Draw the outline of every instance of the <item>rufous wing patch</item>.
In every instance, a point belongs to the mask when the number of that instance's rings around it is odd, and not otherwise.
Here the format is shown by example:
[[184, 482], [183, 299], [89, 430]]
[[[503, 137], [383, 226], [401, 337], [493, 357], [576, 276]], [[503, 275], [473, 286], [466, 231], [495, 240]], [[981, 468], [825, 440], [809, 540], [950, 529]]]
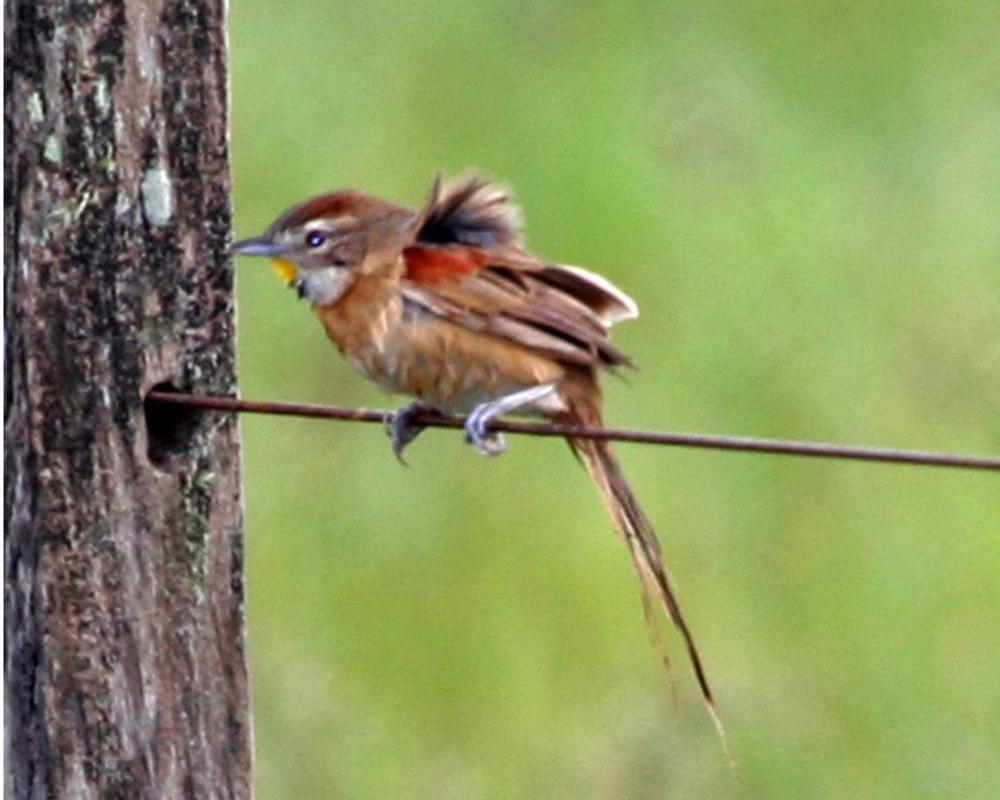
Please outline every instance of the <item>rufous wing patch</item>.
[[463, 277], [475, 272], [487, 262], [489, 256], [481, 250], [467, 247], [429, 247], [414, 245], [404, 249], [403, 254], [406, 267], [406, 278], [418, 284], [432, 284]]

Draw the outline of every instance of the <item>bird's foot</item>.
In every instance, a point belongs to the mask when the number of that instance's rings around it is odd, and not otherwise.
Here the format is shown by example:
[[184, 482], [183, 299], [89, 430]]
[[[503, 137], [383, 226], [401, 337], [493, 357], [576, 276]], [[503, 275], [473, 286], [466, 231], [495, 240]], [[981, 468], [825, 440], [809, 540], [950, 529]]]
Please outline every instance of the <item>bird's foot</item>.
[[409, 466], [403, 457], [403, 451], [427, 426], [415, 422], [416, 417], [429, 412], [431, 408], [419, 401], [414, 401], [387, 415], [386, 421], [386, 430], [390, 437], [393, 452], [402, 465]]
[[538, 402], [555, 390], [555, 384], [543, 384], [519, 391], [482, 403], [474, 408], [467, 418], [464, 428], [466, 441], [474, 445], [479, 452], [488, 456], [496, 456], [506, 451], [507, 447], [505, 438], [500, 432], [488, 430], [491, 424], [498, 416]]
[[474, 409], [467, 418], [464, 429], [466, 442], [471, 443], [481, 454], [489, 456], [497, 456], [506, 451], [507, 447], [505, 438], [502, 433], [489, 431], [489, 425], [496, 415], [489, 413], [488, 403], [484, 403]]

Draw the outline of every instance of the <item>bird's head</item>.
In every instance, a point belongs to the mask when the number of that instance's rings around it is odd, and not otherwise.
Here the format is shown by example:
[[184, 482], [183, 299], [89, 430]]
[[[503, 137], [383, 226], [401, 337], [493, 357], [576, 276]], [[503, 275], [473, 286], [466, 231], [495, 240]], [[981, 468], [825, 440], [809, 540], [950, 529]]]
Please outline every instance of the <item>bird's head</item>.
[[315, 305], [327, 305], [334, 302], [345, 293], [360, 272], [385, 266], [385, 260], [371, 257], [400, 247], [411, 229], [415, 214], [408, 209], [357, 191], [347, 190], [320, 195], [287, 210], [270, 227], [264, 235], [240, 241], [231, 246], [235, 255], [268, 257], [281, 277]]

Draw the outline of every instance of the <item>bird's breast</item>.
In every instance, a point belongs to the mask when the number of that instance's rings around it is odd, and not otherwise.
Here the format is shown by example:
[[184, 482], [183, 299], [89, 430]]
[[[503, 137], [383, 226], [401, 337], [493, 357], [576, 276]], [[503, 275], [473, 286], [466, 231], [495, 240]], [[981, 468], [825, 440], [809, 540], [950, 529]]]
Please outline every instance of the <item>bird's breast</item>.
[[[565, 368], [551, 358], [497, 337], [471, 330], [405, 304], [401, 295], [393, 291], [379, 292], [352, 289], [338, 304], [317, 310], [330, 337], [353, 365], [386, 391], [411, 395], [444, 412], [465, 414], [480, 403], [533, 385], [561, 382]], [[535, 409], [541, 413], [554, 413], [561, 410], [558, 398], [554, 396], [546, 408]]]

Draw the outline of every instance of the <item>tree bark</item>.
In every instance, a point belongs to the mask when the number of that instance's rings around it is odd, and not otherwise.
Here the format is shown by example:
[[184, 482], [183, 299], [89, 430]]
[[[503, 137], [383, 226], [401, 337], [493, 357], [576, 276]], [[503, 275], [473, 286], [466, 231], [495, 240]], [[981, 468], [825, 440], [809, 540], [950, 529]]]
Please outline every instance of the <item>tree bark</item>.
[[152, 386], [228, 395], [235, 391], [232, 273], [227, 249], [230, 225], [224, 0], [8, 0], [5, 4], [5, 287], [6, 291], [5, 486], [6, 795], [11, 798], [248, 798], [251, 742], [244, 649], [243, 578], [238, 432], [233, 416], [171, 410], [142, 402]]

